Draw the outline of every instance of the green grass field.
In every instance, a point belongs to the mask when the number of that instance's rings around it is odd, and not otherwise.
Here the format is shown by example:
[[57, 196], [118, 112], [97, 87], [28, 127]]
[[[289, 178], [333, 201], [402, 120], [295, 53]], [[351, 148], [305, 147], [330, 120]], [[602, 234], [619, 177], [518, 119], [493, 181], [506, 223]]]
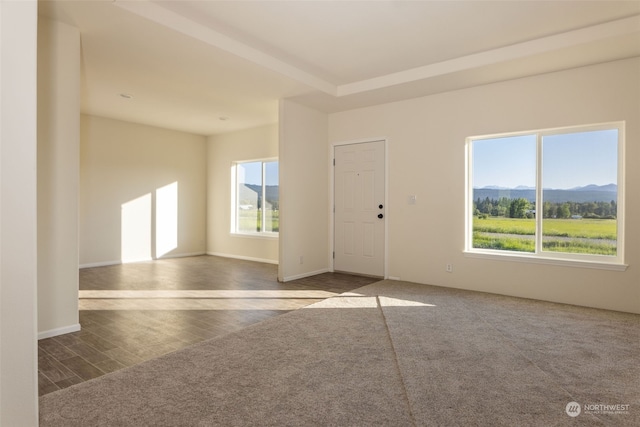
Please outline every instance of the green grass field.
[[[254, 209], [252, 210], [243, 210], [239, 212], [238, 221], [238, 231], [245, 232], [251, 233], [256, 232], [260, 232], [262, 212], [259, 210]], [[265, 231], [278, 232], [279, 230], [279, 211], [272, 211], [270, 224], [266, 223], [267, 230]]]
[[474, 232], [493, 233], [528, 235], [535, 235], [535, 219], [522, 219], [498, 217], [489, 217], [485, 219], [480, 219], [474, 216], [473, 227]]
[[[602, 255], [616, 255], [617, 224], [616, 220], [582, 219], [543, 219], [543, 250], [558, 252], [595, 254]], [[480, 218], [474, 217], [473, 224], [473, 248], [480, 248], [527, 252], [535, 252], [535, 243], [532, 237], [535, 235], [535, 220], [498, 217]]]

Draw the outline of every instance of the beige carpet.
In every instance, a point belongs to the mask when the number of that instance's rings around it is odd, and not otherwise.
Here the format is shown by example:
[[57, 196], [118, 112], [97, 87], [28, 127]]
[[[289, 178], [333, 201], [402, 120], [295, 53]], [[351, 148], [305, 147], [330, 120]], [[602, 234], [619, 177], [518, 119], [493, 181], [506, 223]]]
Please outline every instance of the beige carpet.
[[[463, 426], [640, 425], [640, 316], [399, 282], [382, 281], [249, 327], [245, 329], [40, 398], [41, 426], [330, 426]], [[570, 401], [579, 403], [581, 412], [577, 417], [570, 417], [565, 410]]]

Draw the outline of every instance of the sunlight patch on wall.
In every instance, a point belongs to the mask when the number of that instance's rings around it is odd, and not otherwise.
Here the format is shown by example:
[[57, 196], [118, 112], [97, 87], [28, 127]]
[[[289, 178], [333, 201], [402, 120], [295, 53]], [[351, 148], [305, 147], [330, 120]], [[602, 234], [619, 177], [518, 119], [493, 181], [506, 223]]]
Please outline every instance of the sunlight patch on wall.
[[160, 257], [177, 248], [178, 244], [178, 182], [174, 182], [166, 186], [156, 189], [156, 225], [155, 229], [156, 245], [156, 257]]
[[151, 232], [152, 228], [151, 193], [146, 194], [121, 205], [121, 256], [122, 262], [132, 262], [148, 260], [152, 259]]
[[174, 250], [178, 247], [178, 183], [177, 181], [155, 190], [155, 193], [148, 193], [121, 205], [121, 259], [123, 263], [146, 261], [161, 257]]

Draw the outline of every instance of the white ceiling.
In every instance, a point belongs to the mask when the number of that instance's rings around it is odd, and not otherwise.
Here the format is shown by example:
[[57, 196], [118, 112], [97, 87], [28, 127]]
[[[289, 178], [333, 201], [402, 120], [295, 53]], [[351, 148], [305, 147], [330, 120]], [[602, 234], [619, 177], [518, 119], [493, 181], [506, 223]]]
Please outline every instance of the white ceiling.
[[[82, 51], [82, 112], [91, 114], [208, 135], [277, 122], [279, 98], [289, 97], [320, 110], [332, 112], [607, 61], [640, 56], [640, 1], [250, 1], [137, 1], [40, 1], [40, 15], [80, 28]], [[122, 99], [121, 93], [133, 94], [133, 99]]]

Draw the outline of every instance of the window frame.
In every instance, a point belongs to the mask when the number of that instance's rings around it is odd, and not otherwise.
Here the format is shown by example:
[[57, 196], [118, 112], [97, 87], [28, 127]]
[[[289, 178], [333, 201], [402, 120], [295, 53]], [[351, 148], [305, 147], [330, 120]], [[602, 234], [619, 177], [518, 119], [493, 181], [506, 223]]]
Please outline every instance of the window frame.
[[[231, 201], [230, 206], [231, 210], [230, 219], [230, 234], [237, 237], [245, 237], [271, 239], [275, 239], [279, 238], [279, 231], [265, 231], [265, 223], [266, 217], [265, 213], [266, 189], [266, 164], [269, 163], [277, 162], [279, 171], [279, 157], [271, 157], [269, 158], [261, 158], [257, 159], [233, 161], [231, 165]], [[238, 199], [239, 201], [238, 190], [238, 165], [247, 164], [250, 163], [261, 163], [262, 187], [262, 192], [261, 196], [263, 201], [261, 208], [261, 231], [253, 231], [251, 232], [238, 230], [239, 219], [238, 218], [239, 212]], [[278, 176], [278, 187], [280, 186]]]
[[[502, 133], [467, 137], [465, 141], [465, 236], [464, 255], [468, 257], [507, 260], [522, 262], [574, 266], [623, 271], [628, 267], [624, 262], [625, 210], [625, 121], [618, 121], [596, 124], [542, 129], [527, 131]], [[536, 135], [536, 210], [542, 212], [543, 177], [542, 172], [542, 139], [547, 136], [605, 130], [617, 129], [618, 133], [617, 152], [617, 231], [616, 252], [615, 256], [558, 252], [542, 250], [542, 224], [544, 220], [543, 215], [536, 215], [535, 222], [536, 231], [534, 252], [521, 252], [493, 249], [473, 248], [473, 220], [474, 216], [473, 207], [473, 141], [528, 135]]]

